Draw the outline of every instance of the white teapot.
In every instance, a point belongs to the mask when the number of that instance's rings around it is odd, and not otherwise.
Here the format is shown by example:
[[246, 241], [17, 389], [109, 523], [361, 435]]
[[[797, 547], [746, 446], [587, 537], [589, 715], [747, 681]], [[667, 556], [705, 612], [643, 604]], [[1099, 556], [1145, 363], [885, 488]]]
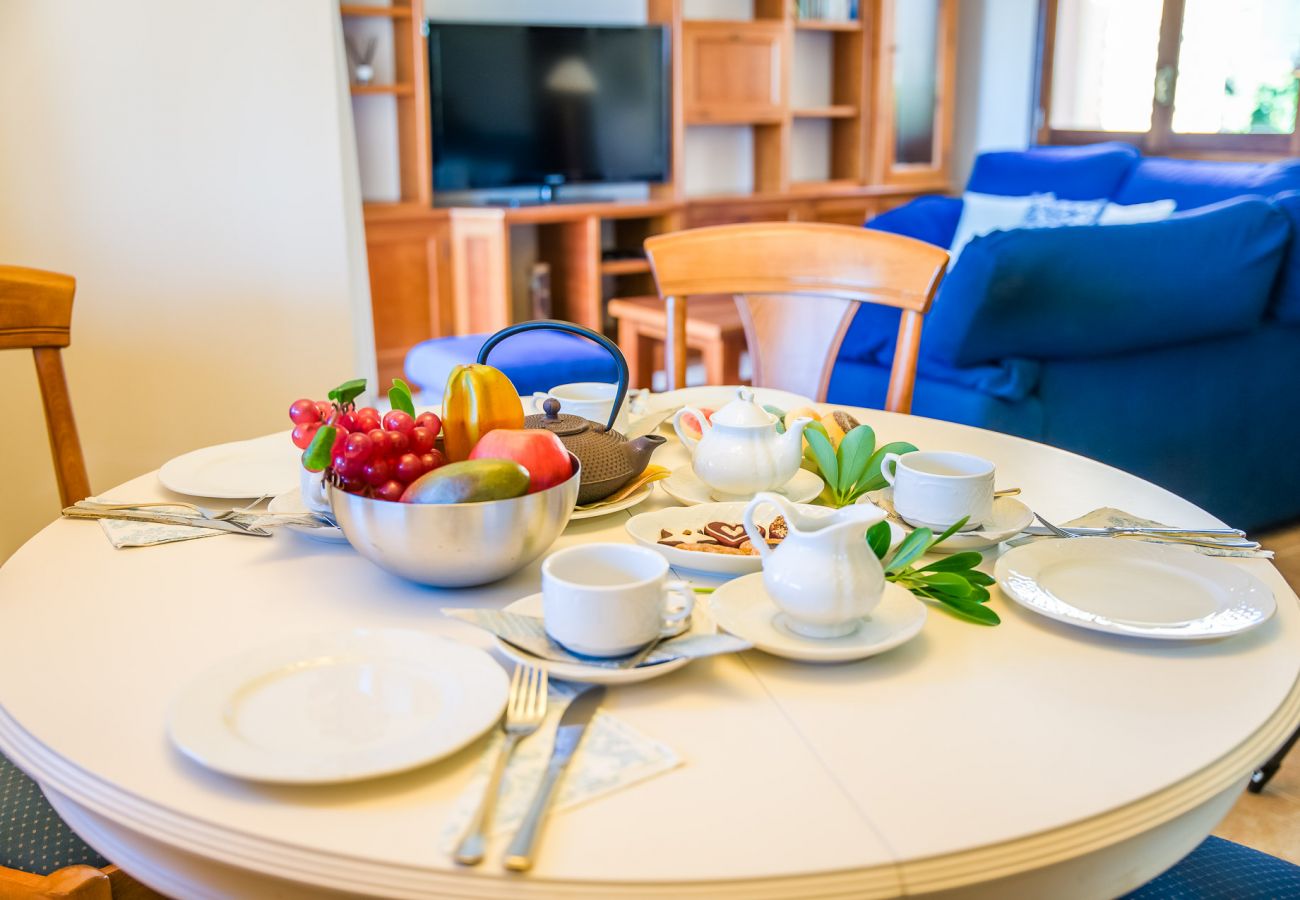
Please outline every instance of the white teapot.
[[[772, 493], [760, 493], [751, 500], [742, 516], [745, 531], [762, 558], [764, 587], [775, 604], [784, 612], [782, 623], [793, 633], [822, 640], [851, 634], [882, 599], [886, 578], [881, 563], [864, 538], [869, 528], [886, 517], [886, 513], [874, 505], [854, 504], [823, 515], [805, 514], [783, 497]], [[753, 520], [756, 509], [767, 502], [777, 507], [787, 523], [788, 534], [774, 550], [769, 546]]]
[[[693, 471], [711, 489], [715, 499], [746, 499], [759, 491], [778, 489], [791, 480], [798, 471], [802, 457], [802, 433], [812, 418], [796, 418], [784, 434], [778, 433], [776, 416], [766, 411], [755, 401], [753, 391], [741, 387], [737, 398], [716, 412], [710, 421], [697, 409], [687, 406], [673, 415], [673, 426], [680, 440], [692, 455]], [[687, 413], [693, 414], [701, 425], [701, 437], [697, 440], [683, 430], [680, 419]]]

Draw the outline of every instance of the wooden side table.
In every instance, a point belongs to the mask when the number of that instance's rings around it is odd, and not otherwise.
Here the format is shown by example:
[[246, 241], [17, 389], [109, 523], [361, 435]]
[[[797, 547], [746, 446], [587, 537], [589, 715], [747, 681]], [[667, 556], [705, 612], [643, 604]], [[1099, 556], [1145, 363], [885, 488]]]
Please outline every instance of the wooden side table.
[[[739, 310], [733, 296], [693, 297], [687, 307], [686, 340], [688, 349], [699, 351], [703, 357], [707, 383], [721, 385], [737, 384], [740, 380], [739, 369], [740, 357], [747, 345]], [[664, 302], [657, 296], [611, 299], [608, 304], [609, 314], [618, 321], [617, 341], [627, 360], [633, 387], [649, 387], [656, 367], [661, 364], [666, 328], [666, 314]]]

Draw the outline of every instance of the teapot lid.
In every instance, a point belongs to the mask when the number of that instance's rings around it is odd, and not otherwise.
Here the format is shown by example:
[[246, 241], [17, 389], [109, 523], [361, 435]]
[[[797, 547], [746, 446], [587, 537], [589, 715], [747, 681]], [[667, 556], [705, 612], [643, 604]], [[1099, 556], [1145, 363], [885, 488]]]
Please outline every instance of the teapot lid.
[[575, 415], [559, 413], [561, 403], [549, 397], [543, 404], [544, 414], [534, 414], [525, 418], [525, 427], [546, 429], [561, 437], [577, 435], [589, 429], [604, 431], [601, 427], [586, 419]]
[[755, 400], [753, 390], [743, 387], [737, 391], [737, 399], [733, 400], [716, 412], [710, 419], [711, 423], [727, 426], [756, 427], [775, 425], [775, 416], [765, 410]]

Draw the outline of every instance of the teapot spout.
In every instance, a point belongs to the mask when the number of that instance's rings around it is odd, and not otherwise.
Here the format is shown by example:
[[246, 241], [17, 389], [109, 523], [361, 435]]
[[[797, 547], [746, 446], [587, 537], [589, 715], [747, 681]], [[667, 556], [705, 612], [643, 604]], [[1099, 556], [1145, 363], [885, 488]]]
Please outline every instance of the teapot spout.
[[639, 437], [624, 444], [626, 455], [632, 470], [632, 477], [639, 475], [649, 463], [651, 455], [657, 448], [666, 442], [666, 438], [657, 434], [650, 434]]
[[797, 459], [803, 456], [803, 433], [806, 427], [812, 423], [813, 419], [806, 417], [800, 417], [793, 420], [785, 431], [778, 439], [782, 458], [793, 456]]

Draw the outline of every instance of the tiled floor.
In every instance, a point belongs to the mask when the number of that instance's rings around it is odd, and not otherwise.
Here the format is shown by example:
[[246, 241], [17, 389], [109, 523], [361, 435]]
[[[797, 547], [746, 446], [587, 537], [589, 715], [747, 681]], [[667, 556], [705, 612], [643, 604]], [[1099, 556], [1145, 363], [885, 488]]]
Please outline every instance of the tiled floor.
[[[1245, 793], [1214, 833], [1220, 836], [1290, 860], [1300, 865], [1300, 744], [1288, 756], [1283, 766], [1260, 794]], [[1276, 552], [1275, 563], [1293, 588], [1300, 593], [1300, 524], [1259, 538], [1265, 547]]]

